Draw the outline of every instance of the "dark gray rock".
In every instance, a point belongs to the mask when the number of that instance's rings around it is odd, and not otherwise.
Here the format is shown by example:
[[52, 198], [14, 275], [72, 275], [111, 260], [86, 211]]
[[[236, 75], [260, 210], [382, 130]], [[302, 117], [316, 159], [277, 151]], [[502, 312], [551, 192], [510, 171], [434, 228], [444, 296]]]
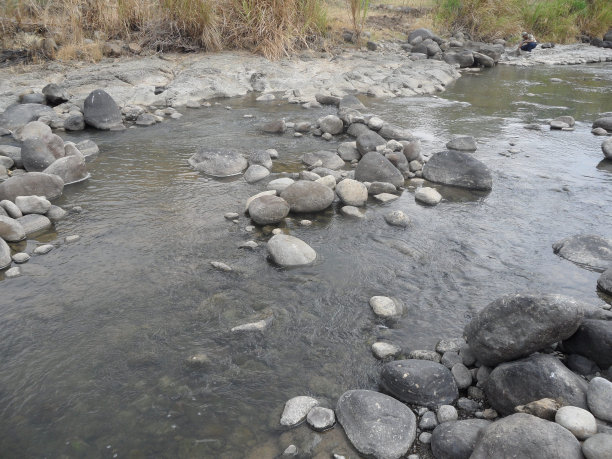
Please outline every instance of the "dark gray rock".
[[404, 182], [404, 178], [401, 172], [387, 159], [379, 153], [375, 152], [369, 152], [363, 156], [355, 170], [355, 179], [364, 182], [385, 182], [393, 184], [395, 186], [403, 186]]
[[351, 390], [343, 394], [338, 401], [336, 408], [337, 417], [352, 444], [362, 455], [379, 459], [398, 459], [406, 454], [411, 447], [416, 437], [416, 417], [409, 408], [400, 402], [384, 394], [366, 390]]
[[344, 160], [334, 152], [328, 151], [318, 151], [304, 154], [301, 158], [303, 163], [309, 166], [314, 166], [318, 161], [322, 161], [320, 166], [326, 168], [334, 170], [338, 169], [344, 166]]
[[38, 120], [39, 117], [43, 116], [47, 116], [54, 119], [57, 115], [53, 109], [45, 105], [39, 104], [14, 104], [6, 108], [6, 109], [0, 116], [0, 128], [2, 128], [14, 131], [24, 126], [30, 122]]
[[576, 333], [570, 338], [563, 342], [563, 351], [570, 353], [574, 353], [582, 355], [592, 360], [602, 369], [606, 369], [612, 365], [612, 321], [604, 320], [594, 320], [586, 319], [579, 327]]
[[10, 248], [6, 242], [1, 238], [0, 239], [0, 269], [3, 269], [11, 265], [12, 261]]
[[[598, 128], [602, 128], [609, 132], [610, 134], [612, 131], [612, 117], [605, 117], [597, 119], [593, 124], [592, 127], [593, 129]], [[0, 127], [2, 124], [2, 119], [0, 116]]]
[[601, 272], [612, 266], [612, 240], [595, 235], [576, 235], [564, 239], [553, 244], [553, 251], [560, 256], [586, 268]]
[[79, 114], [75, 114], [68, 117], [64, 122], [64, 127], [66, 131], [79, 131], [85, 129], [85, 123], [83, 115]]
[[22, 143], [21, 156], [22, 163], [27, 172], [41, 172], [53, 163], [57, 159], [51, 147], [45, 139], [38, 137], [32, 137], [27, 139]]
[[386, 182], [372, 182], [368, 190], [368, 195], [376, 195], [386, 193], [392, 194], [397, 192], [396, 186], [390, 183]]
[[79, 182], [88, 178], [89, 174], [87, 170], [85, 159], [82, 155], [78, 154], [79, 155], [73, 155], [58, 159], [43, 171], [44, 173], [49, 174], [57, 175], [63, 180], [65, 185]]
[[23, 163], [21, 159], [21, 148], [9, 145], [0, 145], [0, 155], [8, 157], [12, 159], [16, 168], [23, 168]]
[[472, 454], [471, 459], [511, 458], [532, 459], [583, 459], [580, 443], [569, 431], [557, 424], [526, 414], [514, 414], [495, 422], [485, 428]]
[[473, 152], [477, 150], [476, 140], [471, 136], [457, 136], [450, 141], [446, 144], [446, 148], [450, 150], [465, 151]]
[[503, 45], [499, 44], [490, 44], [479, 42], [470, 42], [469, 46], [472, 50], [485, 55], [493, 59], [494, 63], [497, 64], [501, 58], [501, 56], [505, 53], [505, 49]]
[[418, 36], [423, 40], [430, 39], [434, 41], [439, 44], [444, 41], [430, 30], [425, 28], [420, 28], [411, 32], [408, 36], [408, 43], [412, 43]]
[[305, 213], [322, 211], [331, 205], [336, 194], [328, 187], [320, 183], [309, 181], [299, 181], [290, 185], [282, 191], [280, 196], [289, 204], [292, 212]]
[[431, 442], [432, 453], [436, 459], [469, 459], [483, 430], [491, 424], [490, 421], [479, 419], [469, 419], [467, 420], [453, 421], [444, 423], [437, 426], [433, 432]]
[[316, 101], [323, 105], [332, 105], [337, 106], [340, 104], [341, 98], [337, 96], [328, 95], [324, 94], [316, 94], [315, 97]]
[[464, 334], [472, 352], [482, 364], [492, 366], [529, 355], [570, 337], [575, 333], [583, 319], [584, 311], [580, 303], [573, 299], [559, 295], [518, 295], [505, 296], [494, 301], [479, 312], [465, 328]]
[[343, 121], [338, 117], [334, 115], [327, 115], [321, 119], [319, 123], [319, 127], [324, 133], [328, 133], [334, 135], [342, 133], [344, 126]]
[[506, 415], [514, 412], [516, 406], [522, 405], [545, 398], [557, 399], [568, 405], [586, 408], [586, 395], [587, 385], [585, 381], [565, 367], [556, 357], [545, 354], [535, 354], [527, 358], [502, 364], [493, 370], [484, 384], [484, 389], [488, 400], [492, 407], [500, 413]]
[[597, 285], [600, 290], [608, 294], [612, 295], [612, 267], [609, 268], [601, 274], [597, 281]]
[[487, 166], [470, 155], [462, 152], [454, 151], [444, 151], [433, 155], [423, 168], [423, 177], [428, 180], [437, 183], [477, 190], [491, 190], [492, 186], [492, 176]]
[[263, 166], [259, 165], [252, 165], [247, 168], [244, 174], [244, 178], [247, 183], [254, 183], [259, 181], [265, 178], [270, 175], [270, 171]]
[[51, 83], [47, 85], [42, 89], [42, 93], [46, 99], [46, 103], [51, 106], [56, 106], [68, 101], [69, 97], [65, 89], [56, 84]]
[[480, 409], [480, 405], [475, 401], [468, 398], [462, 397], [457, 402], [457, 408], [462, 411], [470, 415], [474, 414], [474, 413]]
[[451, 404], [458, 398], [458, 390], [454, 379], [450, 371], [441, 364], [427, 360], [410, 359], [390, 362], [383, 366], [381, 374], [381, 386], [392, 395], [404, 402], [432, 408], [440, 405]]
[[477, 65], [487, 68], [492, 68], [496, 65], [494, 59], [484, 54], [476, 52], [473, 52], [474, 62]]
[[467, 50], [460, 52], [447, 52], [443, 54], [443, 60], [447, 63], [452, 65], [457, 64], [462, 68], [468, 68], [474, 66], [474, 57], [472, 52]]
[[410, 141], [400, 141], [404, 147], [403, 150], [404, 155], [408, 161], [421, 160], [422, 158], [421, 156], [420, 141], [417, 139]]
[[357, 148], [361, 155], [364, 155], [369, 152], [376, 151], [378, 146], [386, 145], [387, 141], [376, 132], [370, 131], [371, 132], [366, 132], [358, 136], [356, 140], [356, 144]]
[[26, 236], [30, 237], [30, 236], [48, 229], [52, 226], [51, 222], [46, 216], [37, 214], [29, 214], [19, 218], [17, 220], [22, 226], [25, 230]]
[[274, 224], [280, 222], [289, 214], [290, 208], [289, 204], [283, 199], [279, 197], [270, 195], [266, 195], [255, 199], [250, 203], [248, 210], [250, 217], [257, 223], [261, 225]]
[[29, 196], [33, 195], [40, 196], [44, 196], [48, 199], [51, 200], [61, 195], [64, 187], [64, 183], [62, 179], [56, 175], [52, 175], [36, 172], [32, 172], [21, 175], [12, 177], [0, 184], [0, 200], [5, 200], [14, 201], [17, 196]]
[[376, 132], [372, 130], [368, 127], [368, 126], [362, 123], [352, 123], [347, 130], [347, 134], [355, 138], [356, 138], [363, 134], [374, 133]]
[[198, 171], [216, 177], [227, 177], [242, 174], [248, 165], [247, 159], [237, 152], [228, 150], [211, 150], [201, 149], [191, 157], [188, 161], [191, 166]]
[[119, 108], [112, 97], [105, 91], [101, 89], [96, 89], [87, 96], [84, 102], [83, 112], [85, 123], [90, 126], [100, 130], [109, 130], [122, 124], [122, 116]]
[[578, 374], [583, 375], [591, 375], [596, 373], [600, 371], [600, 368], [591, 360], [581, 355], [577, 354], [568, 354], [566, 361], [566, 365], [569, 369]]

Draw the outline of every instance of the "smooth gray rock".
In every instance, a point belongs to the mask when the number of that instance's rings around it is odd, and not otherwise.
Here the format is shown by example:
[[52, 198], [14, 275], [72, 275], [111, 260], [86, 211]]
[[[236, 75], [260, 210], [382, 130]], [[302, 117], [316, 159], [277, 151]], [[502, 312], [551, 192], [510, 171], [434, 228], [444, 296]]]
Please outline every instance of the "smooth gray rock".
[[2, 200], [4, 201], [0, 201], [0, 207], [2, 207], [5, 211], [8, 216], [14, 219], [19, 218], [23, 216], [23, 214], [19, 208], [11, 201], [7, 200]]
[[594, 377], [589, 383], [587, 391], [587, 400], [589, 409], [596, 417], [605, 421], [612, 422], [612, 382], [600, 377]]
[[583, 440], [597, 433], [597, 424], [593, 415], [588, 411], [582, 408], [571, 406], [562, 406], [556, 413], [555, 418], [555, 422], [569, 430], [578, 440]]
[[612, 434], [600, 433], [592, 436], [582, 443], [582, 451], [586, 459], [612, 459]]
[[395, 357], [400, 354], [401, 348], [393, 344], [384, 342], [377, 342], [372, 345], [372, 351], [376, 358], [383, 360], [389, 358]]
[[488, 401], [495, 410], [504, 415], [513, 413], [516, 406], [525, 404], [545, 398], [557, 399], [568, 405], [587, 408], [586, 396], [587, 386], [585, 381], [565, 367], [556, 357], [546, 354], [534, 354], [527, 358], [502, 364], [496, 367], [491, 373], [484, 384], [484, 388]]
[[436, 414], [437, 419], [440, 424], [447, 422], [456, 421], [458, 418], [458, 413], [456, 409], [451, 405], [442, 405], [438, 407]]
[[6, 108], [6, 109], [0, 116], [0, 128], [9, 129], [7, 130], [15, 131], [29, 123], [29, 122], [38, 120], [41, 116], [47, 116], [54, 119], [57, 115], [53, 109], [45, 105], [39, 104], [13, 104]]
[[273, 224], [278, 223], [284, 219], [289, 214], [290, 208], [289, 204], [283, 199], [277, 196], [265, 195], [253, 200], [250, 204], [248, 210], [250, 216], [252, 220], [261, 225]]
[[52, 221], [58, 221], [65, 217], [67, 214], [67, 212], [59, 206], [51, 205], [50, 209], [46, 212], [45, 216], [46, 216]]
[[436, 414], [432, 411], [426, 411], [422, 416], [420, 420], [418, 425], [420, 429], [425, 430], [433, 430], [439, 423]]
[[371, 132], [366, 132], [359, 135], [356, 140], [356, 146], [359, 152], [362, 156], [370, 152], [376, 151], [378, 146], [383, 146], [387, 143], [385, 139], [376, 132], [370, 131]]
[[612, 240], [595, 235], [578, 235], [571, 236], [554, 243], [552, 247], [554, 252], [560, 256], [581, 266], [600, 272], [605, 270], [612, 265]]
[[485, 164], [477, 160], [469, 154], [452, 150], [454, 151], [446, 151], [434, 154], [431, 158], [425, 165], [423, 169], [423, 177], [432, 182], [465, 188], [479, 190], [492, 190], [492, 178], [491, 173]]
[[465, 50], [460, 52], [445, 52], [443, 55], [443, 60], [447, 63], [452, 65], [457, 64], [462, 68], [467, 68], [473, 66], [475, 61], [473, 51]]
[[401, 316], [403, 309], [403, 305], [397, 300], [384, 296], [373, 296], [369, 301], [370, 307], [371, 305], [373, 311], [377, 316], [385, 318], [395, 318]]
[[3, 269], [12, 264], [11, 252], [10, 248], [6, 242], [5, 243], [4, 239], [0, 238], [0, 269]]
[[399, 459], [406, 454], [414, 442], [416, 435], [416, 418], [413, 412], [405, 405], [389, 396], [380, 393], [367, 390], [351, 390], [343, 394], [338, 401], [336, 408], [336, 414], [339, 421], [352, 444], [362, 455], [379, 459]]
[[368, 190], [364, 184], [356, 180], [349, 179], [345, 179], [336, 185], [336, 193], [344, 204], [357, 207], [365, 205], [368, 198]]
[[362, 123], [352, 123], [347, 130], [347, 134], [355, 138], [357, 138], [362, 135], [364, 134], [375, 133], [375, 131], [371, 130], [368, 126]]
[[57, 138], [61, 143], [62, 154], [64, 151], [64, 143], [59, 137], [52, 134], [50, 137], [32, 137], [28, 138], [23, 142], [21, 152], [21, 158], [23, 166], [28, 172], [41, 172], [49, 166], [61, 156], [56, 154], [52, 145], [51, 142], [57, 143]]
[[90, 126], [100, 130], [108, 130], [122, 124], [122, 116], [119, 108], [112, 97], [105, 91], [101, 89], [96, 89], [87, 96], [84, 102], [83, 112], [85, 123]]
[[368, 189], [368, 195], [376, 195], [384, 193], [390, 194], [398, 192], [396, 186], [390, 183], [386, 182], [373, 182]]
[[31, 172], [25, 174], [11, 177], [0, 184], [0, 200], [5, 200], [14, 201], [17, 196], [28, 196], [32, 195], [43, 196], [50, 200], [59, 197], [62, 193], [64, 186], [63, 180], [59, 176], [36, 172]]
[[29, 236], [45, 230], [49, 229], [52, 225], [51, 221], [46, 217], [42, 215], [36, 214], [29, 214], [17, 219], [24, 229], [26, 236]]
[[155, 115], [148, 113], [142, 113], [137, 116], [135, 123], [138, 126], [151, 126], [156, 124], [158, 119]]
[[305, 242], [295, 237], [283, 234], [276, 234], [268, 242], [267, 247], [270, 255], [274, 262], [283, 267], [290, 267], [308, 265], [315, 261], [317, 256], [316, 252]]
[[42, 138], [52, 134], [51, 128], [46, 124], [42, 122], [38, 121], [32, 121], [17, 130], [14, 136], [16, 140], [24, 142], [23, 141], [29, 138], [33, 138], [37, 137]]
[[303, 213], [322, 211], [332, 204], [335, 195], [333, 190], [326, 186], [316, 182], [306, 181], [298, 181], [289, 186], [282, 191], [280, 196], [289, 203], [292, 212]]
[[361, 158], [361, 155], [358, 149], [357, 150], [356, 142], [342, 142], [338, 147], [337, 152], [341, 159], [345, 161], [349, 161], [358, 160]]
[[492, 302], [479, 312], [465, 328], [464, 334], [472, 352], [482, 364], [492, 366], [529, 355], [570, 337], [575, 333], [583, 319], [584, 313], [582, 305], [574, 299], [560, 295], [528, 295], [518, 294], [504, 296]]
[[490, 421], [478, 419], [469, 419], [465, 420], [447, 422], [436, 427], [432, 434], [431, 445], [433, 455], [437, 459], [469, 459], [484, 429], [490, 425]]
[[457, 136], [447, 143], [446, 146], [447, 149], [451, 150], [472, 152], [477, 150], [476, 140], [471, 136]]
[[[268, 183], [267, 188], [269, 190], [274, 190], [279, 193], [285, 189], [296, 181], [288, 177], [284, 177], [272, 180]], [[320, 178], [317, 174], [317, 179]]]
[[84, 180], [88, 178], [89, 174], [87, 170], [86, 162], [84, 156], [79, 153], [78, 155], [73, 155], [58, 159], [45, 169], [43, 172], [47, 174], [52, 174], [58, 176], [63, 180], [65, 185], [76, 183]]
[[344, 162], [342, 158], [333, 152], [327, 151], [316, 151], [318, 152], [307, 153], [302, 156], [302, 161], [308, 166], [315, 166], [319, 161], [321, 162], [320, 167], [322, 167], [333, 170], [338, 169], [344, 166]]
[[462, 397], [457, 402], [457, 408], [462, 411], [470, 415], [472, 415], [480, 409], [480, 405], [475, 401], [468, 398]]
[[[597, 119], [593, 124], [592, 127], [593, 129], [598, 128], [602, 128], [609, 132], [610, 133], [612, 133], [612, 117], [605, 117]], [[2, 124], [1, 118], [0, 117], [0, 127]]]
[[272, 169], [273, 163], [269, 151], [263, 150], [256, 150], [249, 153], [248, 161], [249, 165], [259, 165], [264, 167], [269, 170]]
[[456, 382], [458, 389], [467, 389], [472, 383], [472, 376], [468, 368], [462, 363], [457, 363], [451, 367], [451, 372]]
[[363, 156], [356, 169], [355, 170], [355, 179], [362, 182], [385, 182], [390, 183], [397, 187], [404, 185], [404, 178], [402, 174], [389, 160], [379, 153], [375, 152], [369, 152]]
[[319, 123], [319, 127], [324, 133], [328, 133], [334, 135], [342, 133], [344, 126], [342, 120], [338, 117], [334, 115], [327, 115], [321, 119]]
[[79, 114], [75, 114], [68, 117], [64, 122], [64, 127], [66, 131], [80, 131], [85, 129], [85, 121], [83, 115]]
[[287, 128], [286, 124], [284, 120], [274, 120], [264, 124], [261, 128], [263, 132], [277, 134], [281, 134], [285, 132]]
[[563, 342], [563, 350], [566, 352], [579, 354], [589, 358], [597, 364], [601, 369], [606, 369], [612, 366], [612, 321], [608, 320], [599, 320], [585, 319], [579, 327], [576, 333], [569, 339]]
[[340, 97], [327, 94], [316, 94], [315, 97], [316, 101], [320, 103], [322, 105], [331, 105], [338, 106], [342, 98]]
[[270, 175], [270, 171], [263, 166], [259, 165], [252, 165], [247, 168], [244, 174], [244, 178], [247, 183], [254, 183], [259, 181], [265, 178]]
[[0, 237], [6, 241], [11, 242], [17, 242], [22, 240], [26, 238], [25, 230], [20, 223], [16, 220], [10, 217], [6, 216], [0, 216]]
[[0, 154], [13, 160], [15, 167], [19, 168], [23, 168], [23, 163], [21, 157], [21, 148], [9, 145], [0, 145]]
[[385, 122], [378, 132], [378, 134], [387, 140], [405, 141], [409, 141], [413, 139], [412, 133], [406, 129], [396, 125]]
[[341, 213], [349, 217], [363, 219], [365, 216], [360, 210], [359, 208], [352, 206], [343, 206], [341, 209]]
[[602, 142], [601, 148], [605, 158], [612, 160], [612, 138], [610, 138]]
[[23, 215], [30, 214], [44, 214], [51, 208], [51, 203], [45, 198], [41, 196], [19, 196], [15, 198], [15, 203], [22, 213]]
[[420, 203], [430, 206], [434, 206], [438, 204], [442, 198], [441, 194], [434, 188], [430, 187], [419, 187], [415, 192], [415, 200]]
[[580, 444], [569, 431], [557, 424], [526, 414], [514, 414], [497, 421], [485, 428], [470, 458], [475, 459], [510, 458], [533, 459], [583, 459]]
[[54, 249], [54, 246], [50, 244], [45, 244], [39, 246], [34, 249], [33, 253], [39, 255], [43, 255], [48, 253]]
[[454, 379], [450, 371], [442, 365], [428, 360], [417, 360], [411, 359], [389, 362], [383, 366], [381, 374], [381, 386], [392, 395], [405, 402], [422, 406], [433, 407], [440, 405], [453, 403], [458, 398], [458, 390]]
[[30, 93], [28, 94], [23, 94], [20, 98], [20, 103], [25, 104], [45, 104], [46, 100], [44, 95], [40, 93]]
[[319, 401], [314, 398], [306, 396], [297, 396], [287, 401], [286, 403], [281, 417], [280, 424], [288, 427], [297, 425], [304, 421], [311, 409], [319, 405]]
[[211, 150], [201, 149], [188, 159], [190, 166], [198, 171], [214, 177], [227, 177], [242, 174], [244, 170], [248, 167], [248, 163], [247, 159], [237, 152], [228, 150]]
[[388, 213], [384, 215], [385, 221], [390, 225], [399, 227], [404, 228], [408, 226], [410, 222], [409, 218], [403, 211], [399, 210], [395, 210]]
[[334, 411], [330, 409], [318, 406], [316, 406], [309, 411], [306, 418], [307, 422], [312, 429], [319, 432], [327, 431], [333, 427], [336, 421]]
[[27, 262], [30, 258], [30, 255], [24, 252], [20, 252], [15, 254], [11, 257], [14, 262], [19, 264]]
[[578, 354], [568, 354], [566, 361], [566, 366], [574, 372], [581, 375], [591, 375], [601, 370], [599, 368], [592, 360]]
[[409, 162], [416, 160], [422, 160], [421, 151], [421, 145], [419, 140], [416, 139], [411, 141], [402, 141], [404, 155]]
[[455, 365], [461, 363], [462, 363], [462, 359], [456, 351], [448, 351], [443, 354], [440, 362], [445, 366], [450, 369]]

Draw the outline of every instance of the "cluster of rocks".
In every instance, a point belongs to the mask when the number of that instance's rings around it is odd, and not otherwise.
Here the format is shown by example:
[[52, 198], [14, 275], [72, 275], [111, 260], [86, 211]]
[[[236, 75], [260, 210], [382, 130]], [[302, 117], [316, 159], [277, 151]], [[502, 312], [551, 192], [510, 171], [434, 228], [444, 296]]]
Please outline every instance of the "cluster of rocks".
[[602, 38], [596, 37], [588, 37], [586, 38], [591, 45], [601, 48], [612, 48], [612, 28], [610, 28], [603, 36]]
[[[605, 319], [591, 319], [605, 312], [560, 295], [522, 295], [503, 296], [489, 304], [464, 328], [464, 339], [441, 340], [434, 351], [412, 349], [404, 360], [390, 360], [402, 354], [402, 349], [389, 343], [374, 343], [374, 355], [384, 360], [380, 376], [381, 392], [366, 390], [349, 390], [340, 397], [334, 410], [319, 407], [319, 401], [303, 395], [287, 402], [281, 420], [281, 426], [292, 427], [306, 420], [314, 430], [331, 429], [337, 419], [353, 446], [366, 457], [397, 458], [429, 448], [435, 458], [484, 458], [513, 456], [528, 458], [607, 458], [612, 450], [612, 342], [612, 313]], [[371, 306], [391, 310], [398, 305], [383, 297], [374, 297]], [[593, 335], [591, 322], [597, 322], [598, 335]]]
[[[599, 118], [595, 120], [592, 126], [592, 134], [600, 136], [605, 136], [612, 135], [612, 113], [605, 113]], [[604, 154], [608, 159], [610, 158], [609, 154], [606, 154], [606, 150], [604, 149]], [[602, 150], [604, 147], [602, 145]]]
[[[398, 194], [404, 187], [406, 179], [411, 179], [411, 186], [416, 186], [415, 200], [425, 205], [437, 205], [443, 197], [433, 188], [424, 186], [424, 179], [435, 183], [477, 190], [491, 190], [493, 177], [487, 167], [468, 153], [476, 150], [476, 143], [472, 137], [457, 137], [447, 144], [449, 150], [435, 154], [427, 160], [421, 155], [419, 142], [404, 128], [388, 123], [374, 115], [361, 113], [366, 107], [354, 96], [339, 97], [327, 94], [318, 94], [317, 102], [338, 107], [337, 114], [324, 116], [313, 123], [307, 122], [287, 123], [283, 120], [276, 120], [261, 126], [265, 133], [283, 134], [290, 128], [301, 135], [309, 134], [330, 140], [338, 136], [350, 136], [356, 140], [340, 143], [336, 152], [324, 150], [304, 154], [301, 158], [306, 170], [288, 177], [275, 178], [267, 183], [267, 190], [248, 198], [245, 210], [256, 225], [274, 225], [280, 223], [290, 214], [311, 214], [323, 211], [336, 202], [341, 203], [340, 213], [349, 217], [364, 218], [362, 210], [371, 195], [377, 202], [384, 203], [398, 198]], [[214, 177], [227, 177], [243, 174], [248, 184], [267, 179], [273, 164], [271, 160], [279, 154], [274, 150], [252, 152], [246, 157], [239, 152], [231, 150], [213, 150], [202, 148], [187, 161], [194, 169]], [[307, 244], [291, 236], [274, 235], [268, 246], [272, 259], [282, 266], [296, 266], [313, 262], [317, 255]], [[405, 227], [409, 224], [409, 217], [401, 211], [393, 211], [384, 216], [389, 225]]]

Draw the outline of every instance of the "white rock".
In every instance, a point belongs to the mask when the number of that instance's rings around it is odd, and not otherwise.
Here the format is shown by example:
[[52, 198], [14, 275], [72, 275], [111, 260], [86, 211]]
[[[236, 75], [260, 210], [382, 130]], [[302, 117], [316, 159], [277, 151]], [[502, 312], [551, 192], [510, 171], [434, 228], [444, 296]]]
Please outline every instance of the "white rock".
[[368, 198], [368, 191], [365, 185], [357, 180], [349, 179], [343, 179], [336, 187], [336, 193], [343, 203], [349, 206], [355, 206], [357, 207], [365, 205]]
[[54, 247], [54, 246], [50, 244], [47, 244], [36, 247], [33, 252], [34, 253], [38, 255], [43, 255], [48, 253], [55, 248]]
[[295, 237], [283, 234], [279, 234], [273, 236], [268, 242], [267, 248], [270, 255], [275, 262], [280, 265], [286, 267], [290, 267], [307, 265], [315, 261], [317, 254], [307, 243]]
[[574, 436], [580, 440], [583, 440], [597, 433], [597, 424], [593, 415], [588, 411], [579, 407], [569, 406], [564, 406], [558, 410], [555, 416], [555, 422], [570, 431]]
[[421, 187], [416, 190], [415, 195], [415, 200], [422, 203], [429, 205], [437, 205], [441, 201], [442, 197], [439, 192], [435, 189], [430, 187]]
[[268, 183], [267, 188], [269, 190], [274, 190], [278, 193], [282, 192], [283, 190], [295, 182], [293, 179], [286, 177], [282, 177], [284, 178], [280, 178], [272, 180]]
[[18, 267], [12, 267], [5, 272], [5, 277], [8, 279], [18, 277], [21, 275], [21, 269]]
[[222, 262], [215, 261], [211, 261], [210, 263], [215, 269], [226, 272], [230, 272], [234, 270], [228, 265]]
[[320, 183], [324, 185], [333, 190], [336, 188], [336, 180], [333, 175], [329, 175], [325, 176], [315, 180], [315, 182]]
[[287, 401], [285, 405], [284, 410], [281, 417], [280, 424], [284, 426], [294, 426], [302, 422], [306, 417], [312, 408], [319, 405], [319, 401], [311, 397], [305, 396], [297, 396]]
[[395, 357], [402, 351], [399, 347], [393, 344], [384, 342], [377, 342], [372, 345], [372, 351], [376, 358], [383, 360], [390, 357]]
[[264, 331], [269, 323], [264, 320], [260, 321], [241, 325], [232, 328], [230, 332], [243, 332]]
[[352, 206], [344, 206], [340, 209], [342, 213], [347, 216], [361, 219], [365, 217], [365, 216], [359, 209], [359, 208]]
[[19, 264], [27, 262], [30, 258], [30, 255], [24, 252], [20, 252], [18, 253], [17, 253], [12, 256], [12, 260], [16, 263], [20, 263]]
[[383, 296], [373, 296], [369, 301], [370, 306], [372, 307], [373, 311], [377, 316], [385, 318], [391, 318], [401, 316], [403, 307], [397, 302], [391, 298]]
[[68, 243], [72, 243], [77, 241], [81, 238], [80, 237], [79, 235], [70, 235], [65, 238], [65, 242]]

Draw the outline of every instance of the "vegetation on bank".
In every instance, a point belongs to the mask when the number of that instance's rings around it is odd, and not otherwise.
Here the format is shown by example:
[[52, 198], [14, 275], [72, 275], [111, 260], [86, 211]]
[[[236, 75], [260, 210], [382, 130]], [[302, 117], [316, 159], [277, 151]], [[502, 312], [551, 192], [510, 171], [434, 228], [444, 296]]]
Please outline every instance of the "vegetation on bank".
[[441, 29], [467, 32], [476, 39], [484, 39], [507, 38], [518, 35], [523, 29], [533, 33], [539, 41], [551, 41], [559, 43], [574, 42], [581, 35], [601, 37], [612, 25], [612, 0], [437, 0], [434, 23]]

